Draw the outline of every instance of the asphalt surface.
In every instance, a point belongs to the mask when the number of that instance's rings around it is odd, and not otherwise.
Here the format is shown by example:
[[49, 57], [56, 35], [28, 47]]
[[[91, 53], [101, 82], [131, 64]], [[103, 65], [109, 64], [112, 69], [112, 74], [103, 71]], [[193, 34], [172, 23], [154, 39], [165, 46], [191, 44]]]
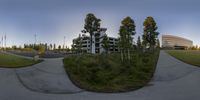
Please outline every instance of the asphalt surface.
[[163, 51], [161, 51], [156, 70], [155, 74], [151, 82], [146, 86], [138, 90], [130, 92], [122, 93], [97, 93], [85, 91], [78, 88], [72, 84], [64, 70], [62, 62], [62, 58], [52, 59], [46, 59], [42, 63], [32, 66], [24, 68], [18, 69], [10, 69], [0, 68], [0, 100], [199, 100], [200, 96], [200, 68], [190, 65], [184, 63], [170, 56]]
[[66, 93], [77, 93], [82, 91], [82, 90], [73, 85], [66, 74], [66, 73], [63, 66], [62, 59], [63, 58], [58, 58], [56, 59], [44, 59], [44, 61], [38, 64], [34, 65], [33, 66], [24, 68], [16, 69], [16, 74], [20, 82], [27, 88], [31, 90], [36, 92], [49, 93], [63, 94]]

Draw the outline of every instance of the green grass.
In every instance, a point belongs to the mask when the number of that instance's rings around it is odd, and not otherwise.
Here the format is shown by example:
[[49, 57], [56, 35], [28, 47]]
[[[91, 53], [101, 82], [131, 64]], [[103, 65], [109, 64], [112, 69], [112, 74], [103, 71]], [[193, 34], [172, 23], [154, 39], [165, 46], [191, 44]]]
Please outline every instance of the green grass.
[[64, 64], [66, 71], [70, 77], [73, 82], [78, 86], [87, 90], [101, 92], [119, 92], [132, 90], [140, 88], [147, 84], [151, 79], [153, 75], [157, 63], [159, 52], [159, 51], [154, 52], [156, 53], [146, 53], [144, 54], [136, 52], [132, 53], [133, 61], [124, 63], [121, 63], [120, 56], [120, 54], [110, 54], [106, 56], [104, 55], [92, 55], [88, 54], [76, 56], [71, 56], [64, 59]]
[[172, 56], [186, 63], [191, 64], [197, 66], [199, 66], [200, 68], [200, 51], [192, 50], [166, 50], [166, 52], [170, 54]]
[[32, 65], [41, 62], [39, 61], [34, 61], [34, 60], [21, 57], [16, 56], [14, 55], [2, 53], [0, 53], [0, 68], [3, 68], [1, 67], [6, 68], [18, 68]]

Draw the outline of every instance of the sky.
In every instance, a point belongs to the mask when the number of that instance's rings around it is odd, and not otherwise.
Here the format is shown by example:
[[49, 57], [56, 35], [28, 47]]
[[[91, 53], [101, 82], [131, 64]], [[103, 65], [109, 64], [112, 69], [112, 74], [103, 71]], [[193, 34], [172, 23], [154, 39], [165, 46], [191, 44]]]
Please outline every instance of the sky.
[[73, 37], [74, 39], [80, 34], [83, 29], [84, 25], [84, 21], [86, 14], [90, 13], [94, 13], [96, 17], [101, 18], [101, 27], [107, 28], [107, 32], [108, 36], [118, 37], [118, 32], [120, 25], [121, 20], [127, 16], [132, 17], [136, 24], [136, 30], [135, 41], [137, 38], [137, 36], [141, 36], [143, 32], [143, 22], [147, 16], [152, 16], [155, 20], [157, 24], [160, 35], [167, 34], [179, 36], [189, 39], [193, 40], [194, 45], [200, 45], [200, 15], [199, 11], [200, 7], [200, 0], [0, 0], [0, 36], [7, 34], [7, 46], [15, 45], [19, 45], [23, 46], [24, 43], [34, 43], [35, 41], [34, 35], [37, 34], [37, 43], [55, 43], [58, 45], [63, 45], [64, 40], [64, 36], [66, 36], [65, 44], [68, 46], [71, 46]]

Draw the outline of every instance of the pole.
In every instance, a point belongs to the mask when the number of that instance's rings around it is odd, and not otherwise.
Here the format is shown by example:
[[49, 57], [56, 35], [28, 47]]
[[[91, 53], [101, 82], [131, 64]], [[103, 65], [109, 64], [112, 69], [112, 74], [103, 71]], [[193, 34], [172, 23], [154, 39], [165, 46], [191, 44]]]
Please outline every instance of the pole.
[[5, 32], [5, 37], [4, 42], [5, 40], [4, 44], [5, 42], [5, 51], [6, 49], [6, 37], [7, 39], [6, 34]]
[[2, 38], [2, 50], [4, 48], [3, 43], [3, 35]]
[[36, 48], [37, 38], [37, 34], [34, 34], [35, 42], [33, 48], [34, 50]]
[[37, 42], [37, 35], [36, 34], [34, 35], [35, 39], [35, 46]]
[[64, 38], [63, 49], [65, 49], [65, 41], [66, 37], [64, 35]]

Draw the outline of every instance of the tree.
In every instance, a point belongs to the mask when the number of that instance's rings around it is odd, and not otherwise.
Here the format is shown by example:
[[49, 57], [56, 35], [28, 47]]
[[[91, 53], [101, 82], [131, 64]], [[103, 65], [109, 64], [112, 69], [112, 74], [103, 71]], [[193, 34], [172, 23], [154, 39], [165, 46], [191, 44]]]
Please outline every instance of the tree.
[[127, 17], [122, 20], [119, 32], [119, 37], [120, 35], [119, 40], [119, 46], [121, 50], [120, 49], [121, 53], [121, 57], [122, 61], [127, 58], [129, 61], [130, 59], [130, 50], [133, 46], [133, 38], [132, 36], [136, 34], [135, 29], [136, 26], [135, 25], [134, 20], [131, 19], [131, 17]]
[[24, 44], [24, 48], [27, 48], [27, 46], [28, 45]]
[[17, 48], [16, 44], [15, 46], [14, 44], [12, 47], [13, 50], [16, 50]]
[[145, 47], [146, 49], [147, 47], [150, 48], [151, 50], [155, 47], [157, 36], [160, 34], [155, 30], [157, 30], [157, 26], [155, 20], [154, 21], [153, 17], [150, 16], [146, 18], [143, 24], [144, 28], [143, 29], [144, 32], [143, 37], [143, 44]]
[[156, 41], [156, 47], [159, 48], [160, 48], [160, 42], [158, 38]]
[[76, 49], [75, 51], [75, 45], [73, 44], [72, 43], [71, 48], [72, 53], [75, 53]]
[[58, 49], [61, 50], [61, 45], [60, 46], [59, 44]]
[[109, 40], [106, 34], [103, 36], [102, 44], [102, 48], [103, 47], [107, 55], [108, 52], [109, 46]]
[[193, 45], [191, 49], [194, 50], [198, 50], [198, 45], [194, 46]]
[[46, 50], [44, 49], [46, 48], [45, 45], [40, 44], [39, 47], [38, 52], [39, 50], [39, 55], [40, 55], [44, 54]]
[[54, 44], [53, 48], [55, 51], [56, 47], [56, 44]]
[[79, 33], [79, 37], [78, 38], [74, 40], [74, 44], [75, 50], [77, 53], [82, 53], [82, 38], [80, 34]]
[[93, 37], [95, 33], [100, 32], [100, 22], [101, 20], [95, 17], [95, 15], [91, 13], [87, 14], [85, 19], [84, 30], [81, 31], [84, 33], [89, 33], [90, 35], [90, 51], [91, 53], [95, 53], [95, 51], [93, 47], [93, 44], [95, 47], [94, 43], [95, 44], [93, 40]]
[[198, 45], [196, 45], [195, 49], [198, 50]]
[[48, 44], [46, 43], [44, 45], [46, 51], [48, 48]]
[[142, 46], [140, 36], [138, 36], [137, 43], [137, 49], [140, 50], [141, 50]]
[[67, 45], [66, 48], [67, 53], [70, 52], [70, 49]]
[[52, 46], [53, 47], [51, 43], [50, 45], [50, 50], [52, 50]]

